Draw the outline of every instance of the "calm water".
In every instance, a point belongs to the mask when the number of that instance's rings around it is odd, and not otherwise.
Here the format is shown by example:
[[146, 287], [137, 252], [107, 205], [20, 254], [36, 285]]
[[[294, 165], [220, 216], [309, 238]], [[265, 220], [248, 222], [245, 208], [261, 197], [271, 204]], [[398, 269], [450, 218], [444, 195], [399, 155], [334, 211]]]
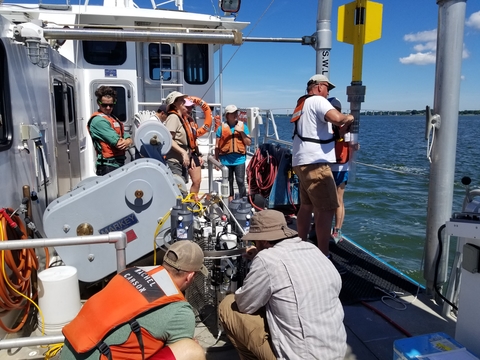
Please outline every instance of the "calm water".
[[[425, 120], [424, 116], [363, 116], [360, 120], [359, 142], [361, 146], [357, 159], [356, 180], [348, 183], [345, 194], [346, 217], [342, 230], [344, 234], [385, 260], [419, 282], [424, 282], [421, 270], [424, 242], [426, 234], [426, 216], [429, 162], [426, 156], [427, 143], [424, 139]], [[472, 186], [476, 187], [480, 186], [480, 161], [476, 155], [477, 142], [480, 137], [480, 116], [464, 116], [459, 119], [456, 162], [454, 205], [453, 211], [460, 211], [464, 193], [461, 178], [466, 175], [472, 178]], [[292, 129], [287, 117], [276, 117], [279, 135], [283, 140], [291, 140]]]

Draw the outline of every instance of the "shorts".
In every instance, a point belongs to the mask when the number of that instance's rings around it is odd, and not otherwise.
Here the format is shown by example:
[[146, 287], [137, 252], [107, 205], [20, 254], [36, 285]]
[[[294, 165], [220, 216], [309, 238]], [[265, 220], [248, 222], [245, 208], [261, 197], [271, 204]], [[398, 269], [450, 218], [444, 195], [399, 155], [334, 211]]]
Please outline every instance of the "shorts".
[[327, 211], [334, 210], [339, 206], [337, 196], [337, 191], [334, 179], [329, 164], [325, 163], [315, 163], [317, 164], [312, 164], [296, 166], [293, 169], [299, 178], [300, 196], [301, 204], [312, 205], [317, 211]]
[[345, 183], [346, 186], [348, 179], [348, 171], [334, 171], [332, 172], [335, 182], [336, 186], [338, 187], [340, 184]]
[[167, 346], [164, 347], [156, 353], [149, 357], [150, 360], [176, 360], [176, 359], [171, 349]]
[[192, 152], [191, 155], [191, 160], [193, 160], [193, 163], [194, 161], [196, 167], [200, 167], [201, 166], [200, 163], [200, 159], [198, 155], [196, 153]]

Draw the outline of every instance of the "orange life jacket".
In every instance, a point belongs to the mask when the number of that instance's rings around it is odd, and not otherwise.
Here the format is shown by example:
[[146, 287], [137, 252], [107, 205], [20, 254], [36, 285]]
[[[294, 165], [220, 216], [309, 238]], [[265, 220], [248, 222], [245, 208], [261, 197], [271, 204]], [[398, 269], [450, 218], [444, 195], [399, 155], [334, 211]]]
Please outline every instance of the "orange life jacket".
[[[125, 156], [125, 151], [117, 148], [103, 141], [92, 137], [92, 138], [97, 155], [100, 154], [102, 159], [106, 159], [119, 156]], [[96, 116], [101, 116], [107, 120], [110, 124], [113, 130], [123, 139], [124, 133], [124, 128], [123, 123], [118, 120], [114, 115], [107, 115], [103, 113], [99, 112], [94, 112], [90, 118], [87, 124], [87, 128], [91, 136], [90, 128], [91, 122]]]
[[349, 148], [348, 143], [345, 142], [343, 137], [340, 136], [339, 131], [340, 127], [332, 124], [333, 132], [333, 136], [329, 139], [321, 140], [323, 139], [309, 138], [301, 136], [298, 132], [298, 121], [303, 114], [303, 110], [304, 104], [307, 99], [312, 96], [320, 96], [318, 95], [304, 95], [298, 99], [296, 107], [292, 115], [290, 122], [294, 122], [294, 130], [293, 137], [298, 136], [302, 141], [311, 142], [319, 144], [327, 144], [335, 140], [335, 145], [336, 163], [341, 164], [345, 164], [348, 160], [349, 154], [348, 152]]
[[173, 114], [177, 115], [186, 133], [187, 141], [187, 145], [190, 150], [195, 151], [196, 147], [197, 147], [196, 142], [196, 137], [191, 126], [189, 121], [181, 116], [175, 111], [172, 110], [168, 112], [168, 115]]
[[[142, 328], [136, 320], [139, 316], [169, 303], [181, 301], [186, 301], [183, 295], [173, 282], [168, 273], [161, 265], [147, 272], [137, 267], [129, 268], [114, 276], [104, 289], [96, 294], [87, 301], [73, 321], [64, 327], [62, 331], [68, 341], [77, 353], [86, 353], [98, 348], [101, 354], [100, 359], [128, 360], [141, 358], [145, 360], [160, 350], [165, 345], [162, 341], [153, 337], [146, 329]], [[133, 330], [125, 343], [108, 346], [104, 341], [107, 336], [121, 326], [129, 324]]]
[[222, 155], [230, 154], [231, 153], [246, 154], [246, 147], [243, 141], [241, 134], [235, 131], [232, 135], [231, 129], [228, 123], [223, 123], [222, 126], [221, 136], [219, 142], [219, 154]]

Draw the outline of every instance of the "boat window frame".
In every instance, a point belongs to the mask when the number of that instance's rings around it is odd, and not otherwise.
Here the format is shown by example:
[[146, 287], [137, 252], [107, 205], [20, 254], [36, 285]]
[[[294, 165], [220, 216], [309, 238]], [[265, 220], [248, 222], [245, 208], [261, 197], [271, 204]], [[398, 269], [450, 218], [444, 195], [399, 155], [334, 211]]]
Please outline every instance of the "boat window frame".
[[[208, 44], [183, 44], [183, 61], [184, 79], [187, 84], [194, 85], [203, 85], [209, 82], [209, 48]], [[192, 74], [192, 72], [203, 72], [200, 76]]]
[[7, 53], [3, 41], [0, 39], [0, 73], [2, 76], [0, 90], [0, 119], [1, 123], [0, 128], [0, 152], [5, 151], [11, 148], [13, 141], [13, 122], [10, 97], [10, 86], [7, 56]]
[[[147, 57], [148, 67], [148, 76], [149, 80], [154, 81], [165, 81], [170, 82], [174, 79], [173, 70], [175, 70], [175, 46], [169, 43], [151, 43], [146, 44]], [[156, 64], [151, 51], [152, 46], [156, 46], [160, 49], [158, 56], [158, 66]], [[154, 71], [159, 71], [159, 77], [154, 77]], [[168, 52], [163, 49], [168, 47], [169, 48]], [[161, 76], [162, 71], [164, 75], [162, 80]], [[166, 65], [165, 68], [163, 62], [165, 61]]]
[[[123, 41], [82, 40], [82, 45], [83, 59], [89, 64], [97, 66], [120, 66], [126, 63], [128, 57], [127, 54], [127, 42]], [[110, 49], [111, 56], [107, 56], [109, 61], [96, 61], [92, 56], [97, 52], [88, 50], [96, 44], [98, 48], [105, 49], [114, 44], [116, 45], [111, 51]], [[107, 30], [123, 30], [120, 28], [101, 28]], [[85, 27], [85, 29], [98, 29], [95, 27]]]

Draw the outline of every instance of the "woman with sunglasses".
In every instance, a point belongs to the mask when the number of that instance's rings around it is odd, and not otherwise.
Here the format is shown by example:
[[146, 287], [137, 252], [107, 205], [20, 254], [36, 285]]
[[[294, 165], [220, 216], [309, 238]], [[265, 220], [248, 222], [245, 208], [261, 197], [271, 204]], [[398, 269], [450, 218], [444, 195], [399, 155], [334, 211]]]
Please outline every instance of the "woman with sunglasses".
[[96, 90], [95, 94], [99, 108], [91, 117], [87, 124], [87, 127], [90, 134], [97, 154], [96, 169], [96, 174], [100, 176], [115, 170], [124, 165], [126, 157], [124, 152], [133, 144], [129, 134], [124, 131], [123, 123], [119, 121], [117, 117], [112, 114], [114, 106], [116, 102], [116, 91], [110, 87], [106, 86], [101, 86]]

